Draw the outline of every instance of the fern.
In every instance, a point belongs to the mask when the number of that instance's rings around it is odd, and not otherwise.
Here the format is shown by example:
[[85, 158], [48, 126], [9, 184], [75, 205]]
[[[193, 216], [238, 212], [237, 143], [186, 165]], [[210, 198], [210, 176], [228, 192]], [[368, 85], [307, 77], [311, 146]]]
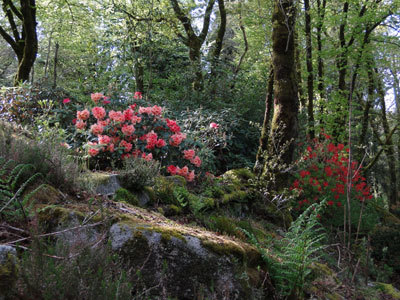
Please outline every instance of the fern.
[[183, 209], [188, 204], [189, 194], [189, 192], [183, 187], [175, 187], [173, 191], [174, 198], [178, 201], [178, 203]]
[[293, 296], [297, 299], [302, 299], [304, 286], [311, 272], [311, 264], [318, 260], [318, 254], [324, 247], [322, 243], [326, 236], [317, 218], [325, 206], [325, 200], [319, 204], [315, 204], [310, 207], [292, 223], [286, 235], [280, 242], [280, 249], [274, 253], [269, 254], [261, 244], [257, 240], [253, 234], [243, 230], [250, 240], [252, 244], [256, 246], [260, 252], [269, 270], [273, 280], [281, 297], [285, 298], [289, 296]]
[[[2, 164], [0, 171], [0, 217], [19, 218], [22, 216], [26, 217], [24, 206], [37, 191], [43, 187], [43, 185], [41, 185], [29, 194], [21, 201], [20, 197], [28, 186], [33, 184], [39, 177], [43, 177], [41, 173], [34, 173], [35, 168], [30, 164], [19, 164], [11, 169], [15, 162], [11, 160], [5, 162], [4, 158], [0, 158], [0, 164]], [[32, 202], [30, 206], [32, 206]]]

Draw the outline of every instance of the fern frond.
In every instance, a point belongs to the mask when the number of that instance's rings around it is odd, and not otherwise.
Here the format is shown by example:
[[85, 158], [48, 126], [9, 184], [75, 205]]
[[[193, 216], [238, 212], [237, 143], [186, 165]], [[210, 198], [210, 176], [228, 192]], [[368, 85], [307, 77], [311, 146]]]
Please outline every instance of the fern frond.
[[[13, 178], [13, 179], [10, 186], [13, 191], [16, 189], [17, 184], [25, 173], [29, 170], [35, 170], [35, 167], [31, 164], [21, 164], [23, 165], [19, 165], [13, 169], [13, 170], [10, 174], [10, 177]], [[18, 168], [19, 169], [15, 172], [13, 171]]]

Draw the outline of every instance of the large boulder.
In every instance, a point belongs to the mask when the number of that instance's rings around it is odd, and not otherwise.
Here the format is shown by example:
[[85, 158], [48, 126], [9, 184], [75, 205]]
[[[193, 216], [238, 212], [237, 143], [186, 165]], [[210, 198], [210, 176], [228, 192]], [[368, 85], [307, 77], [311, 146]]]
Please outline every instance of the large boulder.
[[262, 294], [266, 295], [260, 284], [262, 282], [261, 273], [256, 268], [263, 263], [259, 253], [251, 246], [222, 237], [218, 237], [200, 230], [191, 230], [173, 224], [160, 226], [152, 224], [141, 224], [134, 221], [124, 220], [113, 225], [110, 229], [110, 240], [113, 250], [117, 251], [130, 266], [141, 266], [140, 277], [149, 292], [148, 296], [152, 299], [157, 299], [164, 294], [177, 299], [260, 299]]

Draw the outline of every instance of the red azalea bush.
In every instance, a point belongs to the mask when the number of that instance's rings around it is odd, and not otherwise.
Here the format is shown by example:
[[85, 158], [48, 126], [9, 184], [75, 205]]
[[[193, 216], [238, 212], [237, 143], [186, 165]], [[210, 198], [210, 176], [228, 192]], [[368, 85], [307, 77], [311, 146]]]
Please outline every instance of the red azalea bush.
[[327, 199], [327, 204], [328, 208], [327, 213], [333, 216], [343, 215], [343, 210], [347, 200], [347, 192], [348, 182], [351, 182], [351, 203], [361, 203], [368, 199], [372, 199], [370, 188], [366, 183], [366, 179], [361, 175], [362, 171], [362, 167], [355, 161], [351, 161], [349, 175], [349, 148], [340, 143], [336, 145], [330, 141], [330, 136], [323, 134], [325, 137], [325, 142], [315, 142], [310, 146], [308, 146], [299, 163], [303, 166], [295, 176], [296, 178], [291, 185], [290, 189], [297, 192], [298, 198], [295, 209], [299, 211], [303, 211], [312, 204]]
[[[167, 166], [167, 172], [172, 175], [180, 175], [193, 182], [196, 173], [200, 171], [202, 161], [194, 149], [188, 149], [189, 145], [186, 141], [186, 134], [181, 132], [180, 126], [175, 121], [162, 117], [162, 107], [156, 105], [147, 107], [137, 107], [137, 104], [129, 105], [124, 111], [116, 111], [105, 108], [98, 104], [107, 100], [102, 93], [96, 93], [91, 95], [94, 104], [93, 108], [86, 108], [76, 113], [76, 119], [74, 123], [77, 132], [76, 136], [85, 136], [89, 155], [100, 163], [105, 161], [117, 163], [121, 163], [123, 159], [130, 157], [141, 157], [148, 161], [154, 159], [160, 161], [162, 165]], [[136, 93], [135, 98], [141, 96]]]

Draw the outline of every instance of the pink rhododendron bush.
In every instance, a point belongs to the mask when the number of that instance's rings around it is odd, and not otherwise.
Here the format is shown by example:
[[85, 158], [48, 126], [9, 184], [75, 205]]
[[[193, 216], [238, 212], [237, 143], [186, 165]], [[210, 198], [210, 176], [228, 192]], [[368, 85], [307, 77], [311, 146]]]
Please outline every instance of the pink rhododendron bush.
[[168, 174], [184, 176], [188, 181], [193, 181], [195, 177], [201, 170], [202, 159], [196, 154], [197, 150], [190, 147], [191, 143], [187, 139], [187, 135], [182, 132], [176, 121], [163, 117], [163, 108], [156, 105], [147, 107], [139, 106], [135, 103], [128, 106], [123, 110], [115, 111], [103, 104], [108, 100], [101, 93], [96, 93], [91, 96], [93, 101], [92, 105], [76, 112], [76, 118], [74, 122], [77, 138], [85, 137], [86, 141], [82, 148], [86, 150], [92, 161], [94, 160], [100, 168], [109, 167], [113, 164], [119, 166], [124, 159], [131, 157], [140, 157], [146, 160], [158, 160]]

